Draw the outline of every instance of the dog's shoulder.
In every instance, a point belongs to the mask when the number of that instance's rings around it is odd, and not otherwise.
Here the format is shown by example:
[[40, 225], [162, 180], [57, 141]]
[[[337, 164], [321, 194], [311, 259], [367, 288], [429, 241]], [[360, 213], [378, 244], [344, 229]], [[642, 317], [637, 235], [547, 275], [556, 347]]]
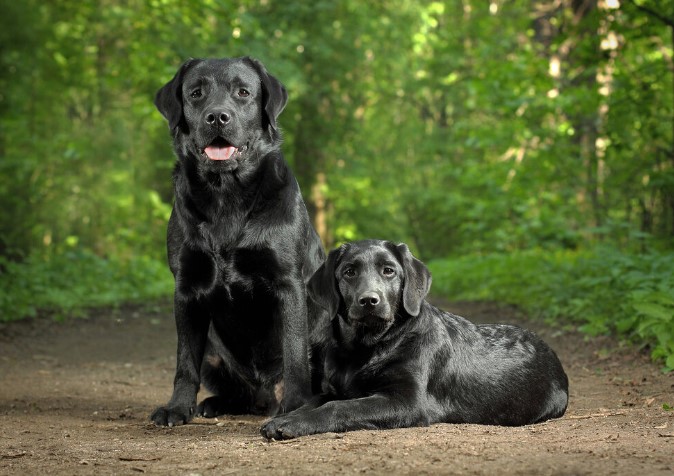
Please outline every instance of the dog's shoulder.
[[479, 332], [476, 325], [468, 319], [437, 307], [425, 301], [421, 309], [419, 321], [422, 323], [422, 328], [425, 332], [436, 334], [435, 338], [451, 343], [458, 340], [473, 341], [478, 338]]
[[387, 338], [380, 340], [376, 346], [373, 362], [382, 367], [394, 363], [410, 368], [417, 368], [433, 354], [437, 352], [447, 341], [447, 314], [424, 301], [421, 307], [419, 315], [415, 316], [407, 316], [387, 333]]

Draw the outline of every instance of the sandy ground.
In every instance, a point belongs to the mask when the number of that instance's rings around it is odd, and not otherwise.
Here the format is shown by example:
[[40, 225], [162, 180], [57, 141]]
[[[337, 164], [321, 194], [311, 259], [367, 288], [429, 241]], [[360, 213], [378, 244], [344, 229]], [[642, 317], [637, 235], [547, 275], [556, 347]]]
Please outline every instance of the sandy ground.
[[421, 428], [318, 435], [280, 442], [267, 442], [258, 434], [263, 418], [251, 416], [224, 417], [217, 420], [197, 419], [192, 424], [174, 428], [156, 428], [147, 421], [152, 408], [166, 402], [171, 392], [174, 366], [175, 336], [169, 304], [92, 311], [87, 319], [75, 319], [60, 324], [43, 319], [0, 325], [0, 474], [243, 474], [406, 474], [667, 475], [674, 474], [674, 411], [666, 411], [662, 405], [674, 406], [674, 374], [665, 375], [642, 353], [606, 338], [587, 340], [573, 331], [554, 329], [527, 320], [514, 309], [487, 303], [450, 303], [442, 307], [479, 322], [512, 322], [534, 329], [556, 349], [570, 378], [571, 393], [569, 410], [563, 418], [538, 425], [514, 428], [442, 424]]

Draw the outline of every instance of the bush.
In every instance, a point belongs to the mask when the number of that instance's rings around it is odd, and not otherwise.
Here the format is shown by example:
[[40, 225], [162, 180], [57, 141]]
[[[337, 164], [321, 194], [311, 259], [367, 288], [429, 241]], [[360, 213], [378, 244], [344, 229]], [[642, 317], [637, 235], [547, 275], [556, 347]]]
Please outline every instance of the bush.
[[457, 258], [431, 261], [429, 265], [433, 274], [433, 291], [453, 299], [491, 299], [518, 305], [535, 317], [576, 324], [580, 330], [590, 335], [612, 333], [642, 345], [650, 345], [652, 358], [663, 361], [668, 372], [674, 369], [674, 274], [672, 268], [674, 253], [651, 252], [640, 254], [629, 254], [613, 248], [599, 247], [591, 250], [581, 251], [566, 250], [554, 252], [539, 250], [520, 251], [507, 254], [474, 255]]
[[0, 257], [0, 321], [8, 321], [30, 316], [36, 316], [39, 310], [50, 311], [60, 318], [68, 314], [77, 314], [85, 307], [109, 305], [125, 302], [162, 297], [170, 295], [173, 285], [172, 277], [166, 263], [146, 256], [135, 257], [131, 259], [104, 259], [86, 250], [76, 249], [48, 258], [41, 257], [34, 255], [21, 262], [8, 261]]

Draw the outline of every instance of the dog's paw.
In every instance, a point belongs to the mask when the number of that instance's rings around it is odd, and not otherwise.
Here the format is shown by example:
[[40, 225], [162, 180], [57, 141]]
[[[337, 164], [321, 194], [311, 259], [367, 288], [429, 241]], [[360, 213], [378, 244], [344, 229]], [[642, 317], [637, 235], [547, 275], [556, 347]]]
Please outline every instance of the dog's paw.
[[288, 429], [285, 428], [286, 425], [282, 424], [287, 420], [284, 418], [273, 418], [267, 422], [261, 427], [260, 431], [263, 437], [267, 439], [273, 439], [278, 440], [296, 438], [294, 437], [300, 436], [294, 434]]
[[197, 407], [196, 415], [207, 418], [213, 418], [225, 414], [228, 407], [227, 403], [228, 402], [221, 397], [217, 396], [211, 396], [201, 401]]
[[260, 430], [262, 436], [268, 439], [282, 440], [295, 438], [301, 436], [322, 432], [320, 429], [314, 428], [309, 419], [301, 414], [296, 414], [277, 417], [270, 420], [263, 425]]
[[156, 426], [166, 426], [170, 427], [182, 425], [187, 423], [191, 420], [194, 413], [194, 407], [172, 406], [173, 407], [163, 406], [158, 408], [151, 414], [150, 419]]

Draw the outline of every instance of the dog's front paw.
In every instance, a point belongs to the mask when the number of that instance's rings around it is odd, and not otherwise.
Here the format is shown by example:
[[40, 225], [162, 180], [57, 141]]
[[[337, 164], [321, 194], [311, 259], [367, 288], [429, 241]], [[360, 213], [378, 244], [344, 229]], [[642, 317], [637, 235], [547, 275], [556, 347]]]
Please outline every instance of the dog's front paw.
[[283, 439], [290, 439], [300, 435], [291, 434], [291, 432], [285, 430], [285, 425], [282, 424], [288, 419], [282, 418], [273, 418], [263, 425], [260, 430], [262, 436], [268, 439], [282, 440]]
[[289, 415], [276, 417], [268, 421], [261, 427], [260, 432], [265, 438], [278, 440], [295, 438], [301, 436], [322, 432], [313, 428], [308, 419], [303, 418], [301, 414], [294, 415]]
[[191, 420], [194, 413], [194, 406], [163, 406], [158, 408], [151, 414], [150, 419], [156, 426], [166, 426], [170, 427], [182, 425], [187, 423]]

